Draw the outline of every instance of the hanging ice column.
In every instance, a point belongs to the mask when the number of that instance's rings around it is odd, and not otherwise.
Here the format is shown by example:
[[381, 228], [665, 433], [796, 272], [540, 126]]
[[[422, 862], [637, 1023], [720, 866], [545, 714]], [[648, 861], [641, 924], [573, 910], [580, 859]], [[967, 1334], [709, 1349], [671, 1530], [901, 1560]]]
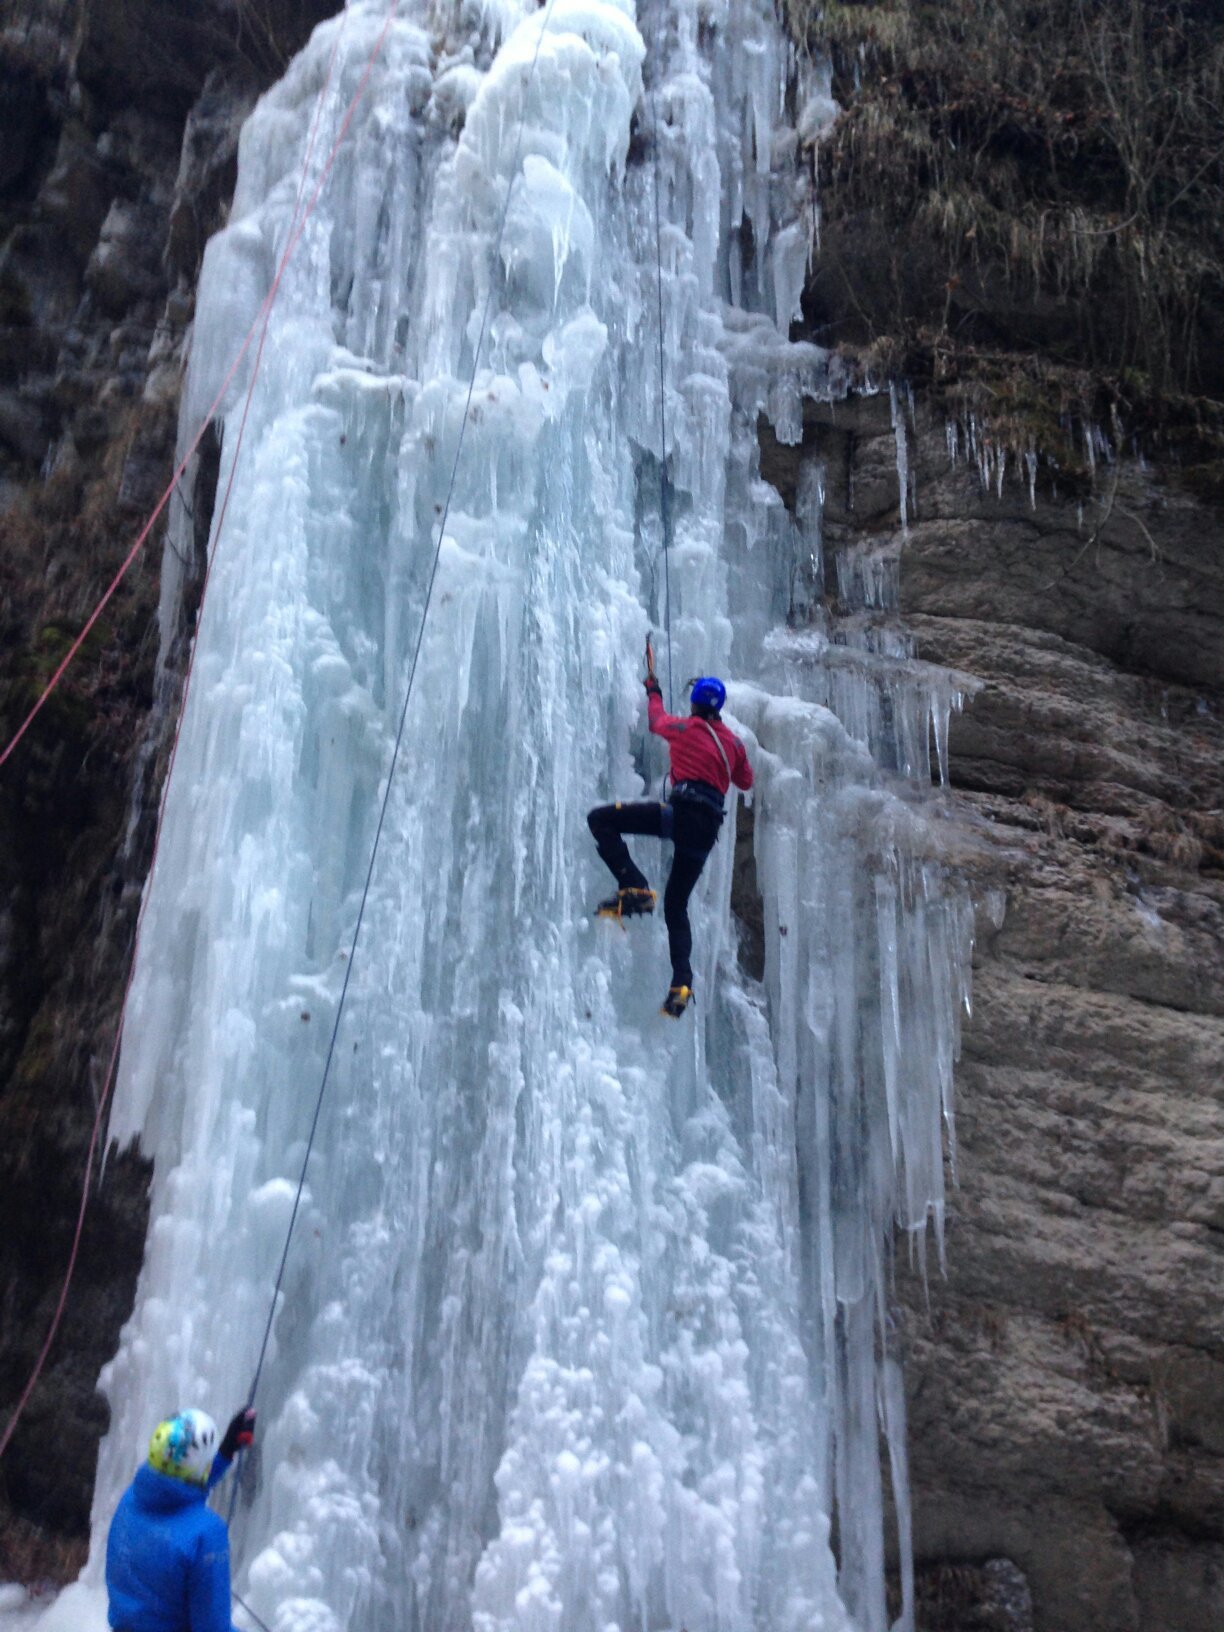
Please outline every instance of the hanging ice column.
[[[603, 0], [478, 7], [416, 1], [400, 13], [277, 301], [208, 600], [133, 997], [112, 1132], [155, 1154], [153, 1221], [136, 1307], [104, 1382], [115, 1412], [98, 1473], [93, 1578], [112, 1506], [159, 1414], [190, 1401], [225, 1416], [249, 1388], [345, 963], [489, 292], [490, 314], [409, 716], [316, 1149], [260, 1388], [261, 1452], [233, 1530], [240, 1590], [273, 1631], [650, 1627], [704, 1632], [885, 1626], [878, 1414], [889, 1425], [906, 1527], [899, 1381], [883, 1342], [884, 1260], [893, 1219], [920, 1234], [942, 1205], [941, 1129], [967, 967], [967, 913], [943, 880], [921, 804], [889, 790], [926, 773], [927, 720], [945, 722], [953, 682], [887, 652], [835, 652], [818, 618], [819, 500], [813, 487], [795, 521], [757, 478], [756, 414], [797, 438], [801, 397], [831, 390], [824, 354], [785, 340], [807, 253], [804, 199], [781, 122], [789, 63], [769, 0], [633, 8]], [[661, 923], [595, 934], [588, 913], [605, 886], [583, 822], [591, 802], [641, 790], [641, 644], [660, 615], [658, 459], [667, 460], [677, 527], [670, 567], [676, 675], [728, 667], [759, 771], [755, 849], [766, 927], [763, 981], [740, 969], [729, 907], [733, 845], [725, 835], [695, 901], [698, 1008], [680, 1027], [656, 1017], [668, 974]], [[184, 423], [193, 426], [266, 290], [288, 233], [319, 94], [336, 51], [311, 169], [318, 174], [387, 12], [374, 0], [325, 25], [247, 124], [232, 222], [205, 258]], [[633, 121], [660, 165], [668, 447], [659, 442], [653, 174], [628, 158]], [[232, 463], [241, 394], [227, 406], [222, 486]], [[841, 1585], [827, 1538], [837, 1502]]]

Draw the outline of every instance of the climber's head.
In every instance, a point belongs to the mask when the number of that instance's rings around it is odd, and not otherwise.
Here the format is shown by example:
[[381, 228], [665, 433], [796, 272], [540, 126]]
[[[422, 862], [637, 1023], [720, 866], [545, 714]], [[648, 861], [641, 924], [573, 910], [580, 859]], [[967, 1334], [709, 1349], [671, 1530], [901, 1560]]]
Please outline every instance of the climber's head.
[[154, 1471], [194, 1484], [203, 1485], [207, 1483], [217, 1449], [217, 1428], [212, 1418], [199, 1409], [188, 1409], [160, 1423], [154, 1432], [150, 1444], [148, 1462]]
[[690, 698], [692, 713], [706, 719], [717, 719], [726, 700], [726, 689], [721, 680], [711, 677], [701, 677], [691, 683]]

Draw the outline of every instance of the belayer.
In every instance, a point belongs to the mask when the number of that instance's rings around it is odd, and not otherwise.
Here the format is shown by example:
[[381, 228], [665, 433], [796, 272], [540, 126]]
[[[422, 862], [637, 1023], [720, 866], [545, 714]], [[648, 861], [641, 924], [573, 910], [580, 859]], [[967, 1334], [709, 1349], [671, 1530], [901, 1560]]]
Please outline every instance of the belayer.
[[669, 743], [672, 788], [668, 801], [619, 802], [594, 808], [587, 817], [599, 854], [618, 882], [617, 894], [599, 905], [597, 915], [618, 919], [654, 912], [656, 896], [626, 847], [623, 834], [644, 834], [672, 840], [675, 850], [663, 899], [672, 968], [672, 983], [661, 1011], [674, 1019], [682, 1016], [692, 997], [691, 933], [686, 906], [724, 820], [724, 798], [732, 782], [745, 791], [753, 786], [753, 773], [742, 742], [719, 717], [727, 695], [722, 681], [705, 676], [691, 683], [689, 718], [674, 716], [665, 712], [649, 639], [646, 650], [649, 729]]
[[208, 1492], [225, 1475], [238, 1450], [252, 1444], [256, 1412], [246, 1407], [235, 1415], [218, 1447], [216, 1424], [204, 1411], [190, 1409], [160, 1423], [152, 1437], [148, 1456], [119, 1502], [108, 1533], [106, 1563], [109, 1626], [119, 1632], [232, 1632], [228, 1528], [222, 1518], [207, 1507]]

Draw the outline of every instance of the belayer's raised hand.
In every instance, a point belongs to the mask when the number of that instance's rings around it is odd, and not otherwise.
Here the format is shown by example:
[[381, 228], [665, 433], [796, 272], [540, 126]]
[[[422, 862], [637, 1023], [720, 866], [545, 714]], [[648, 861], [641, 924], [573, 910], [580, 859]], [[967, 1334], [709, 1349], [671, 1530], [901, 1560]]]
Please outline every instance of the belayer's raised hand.
[[244, 1407], [237, 1412], [227, 1428], [219, 1449], [220, 1455], [227, 1460], [232, 1461], [240, 1449], [246, 1449], [253, 1443], [256, 1419], [256, 1411], [250, 1407]]

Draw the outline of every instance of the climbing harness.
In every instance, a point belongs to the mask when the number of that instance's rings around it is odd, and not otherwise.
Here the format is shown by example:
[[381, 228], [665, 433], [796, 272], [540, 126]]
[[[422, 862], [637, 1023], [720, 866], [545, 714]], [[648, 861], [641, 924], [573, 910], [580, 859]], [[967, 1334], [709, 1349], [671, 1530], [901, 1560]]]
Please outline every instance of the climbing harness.
[[675, 784], [672, 791], [673, 798], [684, 802], [700, 804], [717, 815], [722, 820], [726, 814], [723, 796], [713, 784], [697, 779], [685, 779]]
[[660, 514], [663, 540], [665, 615], [668, 661], [668, 711], [672, 710], [674, 701], [672, 664], [671, 609], [669, 562], [671, 538], [671, 522], [667, 470], [667, 446], [664, 369], [665, 356], [662, 275], [660, 189], [659, 174], [660, 117], [656, 109], [654, 142], [652, 148], [657, 284], [657, 307], [659, 370], [660, 468]]
[[[300, 217], [291, 218], [291, 229], [271, 286], [197, 432], [172, 476], [171, 481], [94, 611], [24, 721], [0, 757], [2, 767], [54, 689], [136, 557], [199, 446], [243, 360], [261, 323], [265, 334], [287, 265], [319, 200], [393, 23], [400, 0], [392, 0], [386, 21], [375, 42], [312, 195]], [[66, 1270], [48, 1331], [31, 1373], [0, 1439], [0, 1459], [4, 1454], [41, 1375], [63, 1315], [78, 1260], [96, 1152], [113, 1084], [149, 893], [146, 886], [137, 917], [131, 956], [112, 1047], [88, 1143], [80, 1203]], [[180, 709], [171, 746], [156, 823], [149, 870], [150, 881], [156, 866], [167, 802], [193, 671], [197, 641], [188, 660]], [[317, 105], [297, 196], [299, 205], [313, 152], [320, 112], [329, 89], [340, 37], [338, 33]], [[207, 588], [220, 537], [220, 520], [204, 576], [198, 620], [203, 617]], [[258, 362], [264, 342], [261, 336], [243, 415], [243, 425], [258, 375]]]

